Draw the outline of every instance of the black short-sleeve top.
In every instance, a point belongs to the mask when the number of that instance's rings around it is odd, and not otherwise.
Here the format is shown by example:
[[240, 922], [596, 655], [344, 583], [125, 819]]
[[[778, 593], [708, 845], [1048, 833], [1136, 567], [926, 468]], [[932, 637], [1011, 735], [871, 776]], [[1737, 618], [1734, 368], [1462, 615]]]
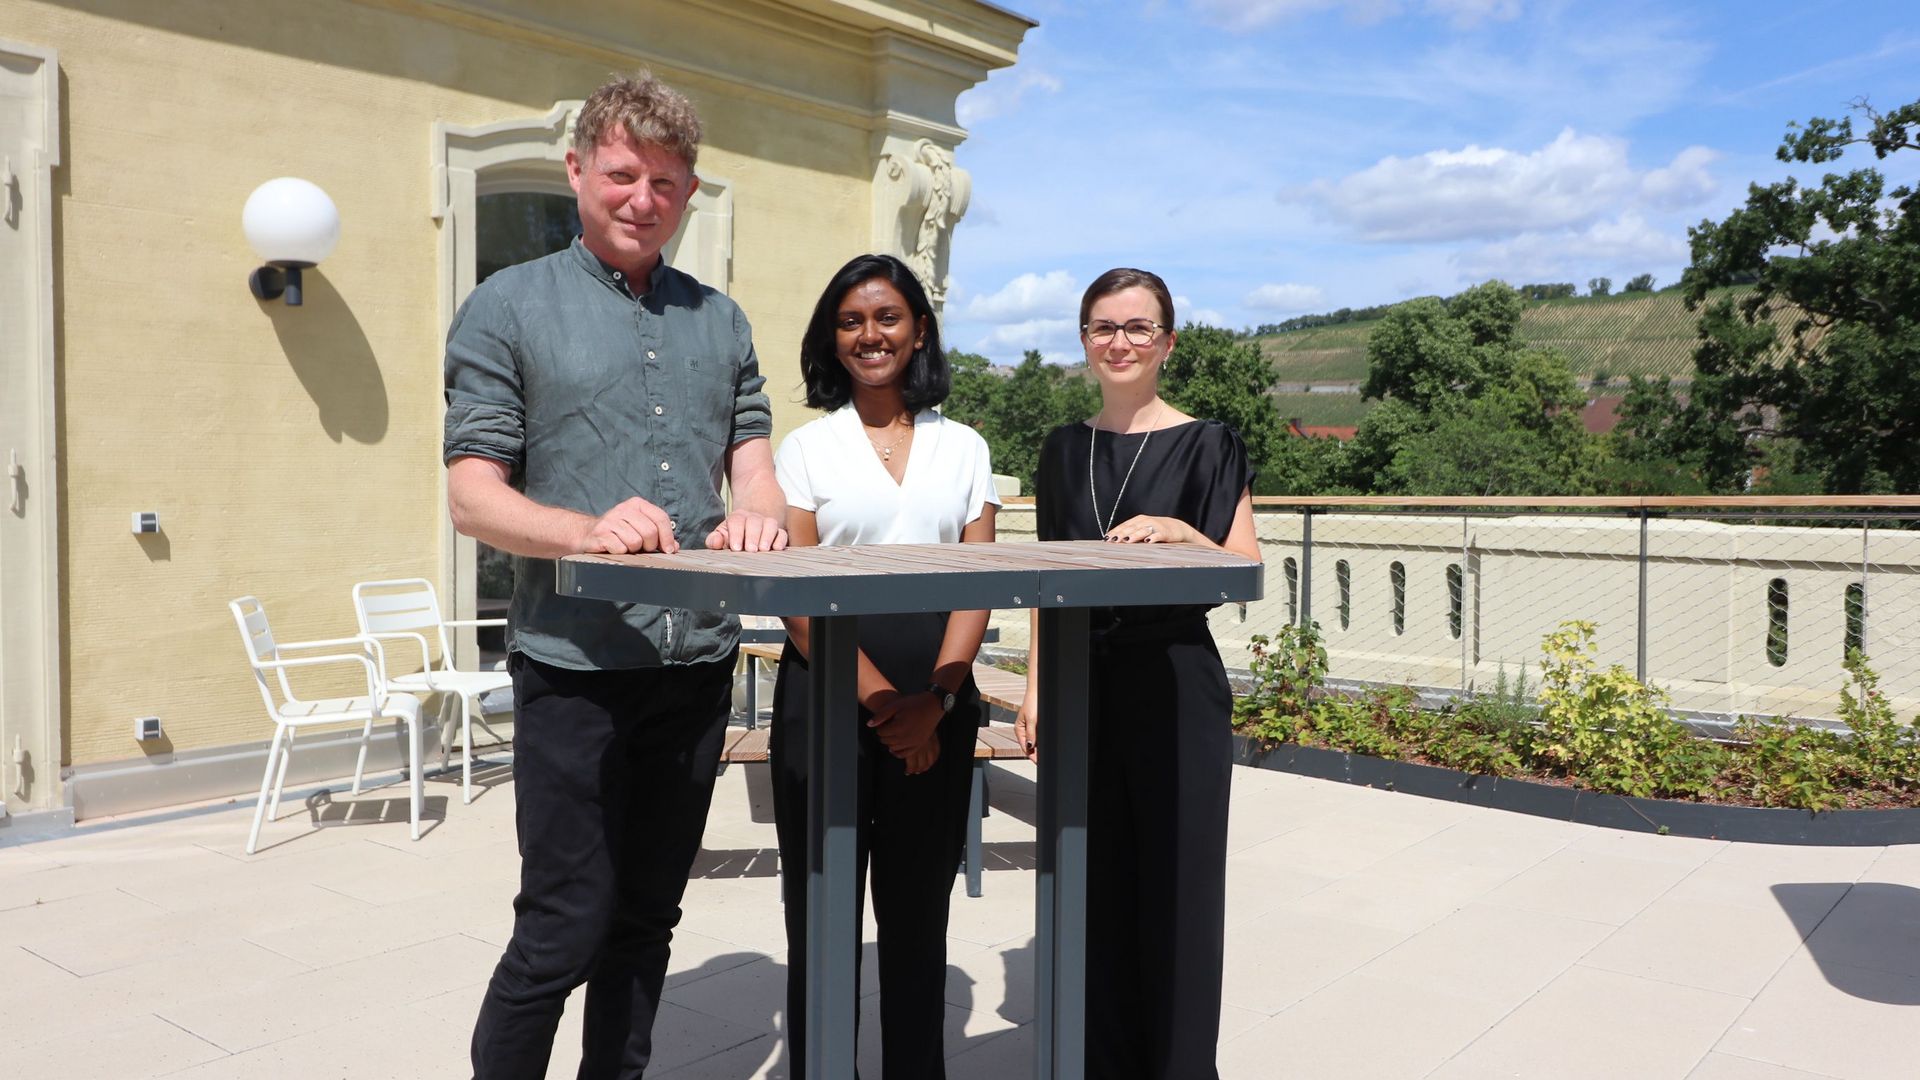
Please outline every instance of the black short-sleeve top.
[[[1177, 518], [1191, 525], [1218, 544], [1226, 541], [1242, 494], [1248, 490], [1255, 476], [1242, 440], [1230, 426], [1215, 420], [1196, 420], [1146, 433], [1120, 434], [1095, 430], [1081, 421], [1052, 430], [1043, 443], [1036, 480], [1037, 533], [1040, 540], [1094, 540], [1103, 537], [1110, 517], [1115, 526], [1137, 515]], [[1095, 628], [1180, 621], [1204, 614], [1208, 606], [1096, 609], [1091, 616]]]

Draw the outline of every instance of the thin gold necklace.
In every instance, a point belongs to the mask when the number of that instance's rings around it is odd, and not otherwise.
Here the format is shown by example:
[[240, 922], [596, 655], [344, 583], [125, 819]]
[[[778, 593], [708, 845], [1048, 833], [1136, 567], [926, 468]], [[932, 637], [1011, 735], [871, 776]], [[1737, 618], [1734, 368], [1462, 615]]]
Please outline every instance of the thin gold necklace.
[[[877, 442], [872, 438], [871, 434], [867, 434], [867, 438], [871, 446], [880, 457], [884, 463], [890, 463], [891, 455], [896, 448], [912, 434], [913, 426], [911, 419], [902, 432], [890, 443], [884, 445]], [[891, 421], [887, 427], [891, 428], [895, 425]], [[867, 430], [863, 423], [863, 433]]]

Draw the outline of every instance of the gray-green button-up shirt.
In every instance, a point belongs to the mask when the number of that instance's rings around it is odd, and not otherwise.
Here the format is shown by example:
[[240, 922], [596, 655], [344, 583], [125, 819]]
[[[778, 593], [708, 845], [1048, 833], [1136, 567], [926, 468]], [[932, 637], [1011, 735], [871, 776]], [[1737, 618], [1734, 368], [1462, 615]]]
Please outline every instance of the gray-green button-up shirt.
[[[666, 511], [682, 546], [699, 546], [726, 514], [720, 491], [727, 451], [734, 443], [771, 435], [771, 417], [746, 318], [732, 300], [660, 261], [637, 299], [619, 272], [605, 265], [576, 238], [566, 251], [501, 270], [475, 289], [454, 318], [446, 345], [444, 461], [473, 454], [508, 464], [514, 485], [536, 503], [597, 515], [636, 495]], [[565, 668], [613, 670], [684, 664], [723, 658], [737, 643], [738, 623], [732, 616], [559, 596], [552, 560], [514, 556], [515, 582], [509, 617], [509, 649]]]

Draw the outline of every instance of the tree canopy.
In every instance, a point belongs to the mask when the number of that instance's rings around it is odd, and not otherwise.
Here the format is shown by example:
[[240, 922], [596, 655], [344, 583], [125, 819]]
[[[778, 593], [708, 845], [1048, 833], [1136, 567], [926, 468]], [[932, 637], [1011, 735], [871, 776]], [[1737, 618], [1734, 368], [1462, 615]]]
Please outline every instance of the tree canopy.
[[[1694, 378], [1682, 401], [1661, 384], [1636, 382], [1626, 414], [1624, 456], [1642, 461], [1669, 458], [1709, 491], [1739, 490], [1763, 469], [1762, 487], [1844, 493], [1920, 491], [1920, 239], [1920, 196], [1911, 185], [1890, 190], [1877, 168], [1826, 173], [1816, 187], [1791, 178], [1768, 185], [1750, 185], [1745, 205], [1720, 222], [1704, 221], [1691, 231], [1692, 261], [1681, 281], [1689, 306], [1702, 310]], [[1877, 159], [1920, 148], [1920, 101], [1883, 113], [1858, 100], [1851, 116], [1791, 125], [1776, 155], [1783, 162], [1826, 165], [1855, 148], [1870, 148]], [[1717, 286], [1750, 281], [1754, 288], [1738, 296], [1709, 297]]]

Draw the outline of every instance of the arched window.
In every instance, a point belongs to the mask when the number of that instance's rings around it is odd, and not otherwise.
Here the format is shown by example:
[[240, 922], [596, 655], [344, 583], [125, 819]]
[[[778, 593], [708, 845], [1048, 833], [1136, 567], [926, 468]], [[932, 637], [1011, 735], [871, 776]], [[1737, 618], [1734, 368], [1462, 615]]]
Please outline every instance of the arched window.
[[1338, 560], [1335, 567], [1338, 596], [1338, 606], [1339, 626], [1343, 631], [1349, 629], [1351, 614], [1351, 595], [1352, 575], [1350, 563], [1346, 560]]
[[1446, 576], [1448, 591], [1448, 624], [1451, 637], [1457, 639], [1462, 636], [1464, 598], [1463, 589], [1463, 575], [1461, 566], [1457, 563], [1449, 565], [1446, 569]]
[[1767, 585], [1767, 618], [1766, 657], [1771, 666], [1780, 667], [1787, 661], [1789, 643], [1788, 628], [1789, 604], [1788, 584], [1784, 578], [1774, 578]]
[[1402, 562], [1396, 561], [1390, 564], [1390, 579], [1392, 599], [1392, 615], [1394, 634], [1399, 635], [1405, 633], [1407, 577], [1406, 568]]

